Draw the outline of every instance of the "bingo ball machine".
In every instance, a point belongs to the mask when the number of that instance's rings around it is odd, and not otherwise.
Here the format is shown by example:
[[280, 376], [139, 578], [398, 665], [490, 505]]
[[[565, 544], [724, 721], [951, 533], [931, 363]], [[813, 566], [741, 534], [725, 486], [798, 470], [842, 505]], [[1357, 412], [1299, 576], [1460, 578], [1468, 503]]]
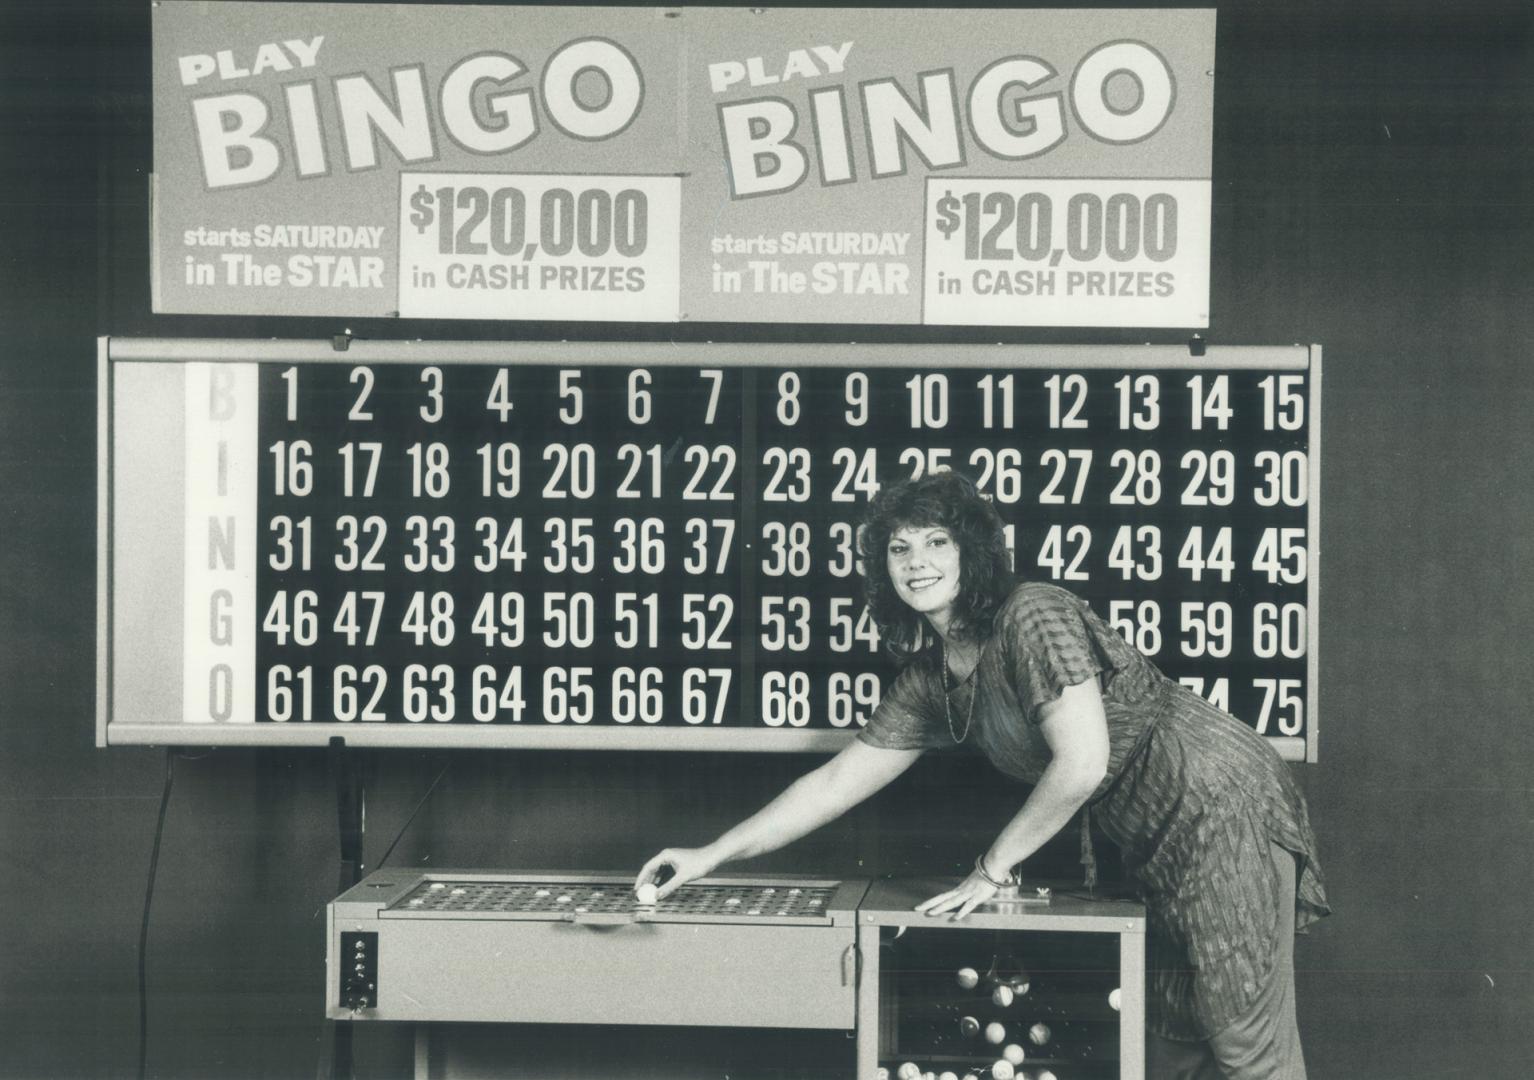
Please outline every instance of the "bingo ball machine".
[[660, 903], [642, 904], [620, 875], [401, 869], [376, 871], [330, 904], [327, 928], [327, 1014], [335, 1020], [416, 1023], [416, 1077], [439, 1076], [430, 1047], [437, 1025], [452, 1022], [633, 1025], [841, 1030], [854, 1037], [859, 1080], [1143, 1078], [1143, 911], [1135, 904], [1040, 894], [997, 899], [958, 923], [917, 914], [914, 904], [947, 886], [938, 881], [832, 881], [790, 877], [715, 877], [688, 884]]

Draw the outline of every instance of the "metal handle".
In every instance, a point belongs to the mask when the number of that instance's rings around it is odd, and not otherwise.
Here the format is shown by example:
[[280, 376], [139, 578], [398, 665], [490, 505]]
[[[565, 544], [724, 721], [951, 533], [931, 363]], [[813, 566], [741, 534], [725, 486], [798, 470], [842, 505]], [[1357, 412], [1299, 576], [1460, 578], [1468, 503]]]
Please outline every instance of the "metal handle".
[[564, 916], [567, 921], [579, 925], [598, 927], [611, 927], [629, 925], [640, 921], [635, 913], [615, 912], [570, 912]]
[[857, 981], [857, 977], [860, 955], [855, 942], [847, 946], [841, 957], [841, 973], [843, 986], [854, 986]]

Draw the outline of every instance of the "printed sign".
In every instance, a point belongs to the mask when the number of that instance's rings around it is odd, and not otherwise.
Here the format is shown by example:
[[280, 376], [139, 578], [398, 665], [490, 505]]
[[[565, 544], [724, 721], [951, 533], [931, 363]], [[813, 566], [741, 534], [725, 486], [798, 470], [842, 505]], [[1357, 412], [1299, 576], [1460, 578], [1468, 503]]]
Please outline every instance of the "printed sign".
[[154, 302], [157, 312], [572, 320], [1207, 327], [1214, 15], [1212, 10], [911, 10], [531, 7], [164, 3], [154, 6]]

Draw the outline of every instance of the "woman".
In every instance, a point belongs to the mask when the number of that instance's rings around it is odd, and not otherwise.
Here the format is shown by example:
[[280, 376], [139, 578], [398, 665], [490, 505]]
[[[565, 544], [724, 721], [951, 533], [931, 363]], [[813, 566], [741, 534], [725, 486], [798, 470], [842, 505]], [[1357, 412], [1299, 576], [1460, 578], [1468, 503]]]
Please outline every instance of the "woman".
[[1116, 844], [1148, 910], [1148, 1064], [1151, 1077], [1303, 1080], [1305, 1072], [1294, 1015], [1292, 953], [1294, 930], [1329, 912], [1304, 802], [1278, 755], [1251, 729], [1169, 679], [1071, 594], [1050, 584], [1015, 582], [997, 512], [968, 480], [950, 471], [883, 488], [871, 507], [861, 542], [869, 606], [884, 643], [905, 665], [860, 736], [829, 761], [795, 782], [769, 805], [703, 848], [662, 850], [641, 869], [636, 884], [651, 884], [666, 866], [673, 871], [660, 897], [727, 862], [772, 851], [832, 820], [903, 773], [925, 749], [973, 743], [1002, 771], [1035, 785], [1022, 806], [956, 887], [923, 903], [917, 910], [961, 918], [993, 897], [1015, 868], [1080, 812], [1088, 883], [1095, 881], [1089, 813]]

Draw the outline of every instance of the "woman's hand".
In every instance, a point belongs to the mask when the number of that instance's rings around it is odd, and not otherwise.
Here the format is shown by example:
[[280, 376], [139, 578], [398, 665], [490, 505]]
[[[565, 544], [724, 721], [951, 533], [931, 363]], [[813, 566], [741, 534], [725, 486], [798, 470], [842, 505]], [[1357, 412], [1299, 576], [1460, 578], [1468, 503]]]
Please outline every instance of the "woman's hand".
[[977, 870], [972, 872], [955, 888], [929, 899], [918, 905], [915, 910], [933, 916], [954, 910], [951, 920], [961, 920], [980, 905], [992, 899], [998, 893], [998, 888], [983, 877]]
[[[709, 855], [706, 848], [667, 848], [650, 859], [637, 875], [635, 882], [636, 891], [642, 885], [654, 883], [659, 885], [656, 900], [663, 900], [685, 884], [710, 873], [717, 867], [718, 861]], [[671, 876], [661, 884], [656, 880], [661, 868], [670, 868]]]

